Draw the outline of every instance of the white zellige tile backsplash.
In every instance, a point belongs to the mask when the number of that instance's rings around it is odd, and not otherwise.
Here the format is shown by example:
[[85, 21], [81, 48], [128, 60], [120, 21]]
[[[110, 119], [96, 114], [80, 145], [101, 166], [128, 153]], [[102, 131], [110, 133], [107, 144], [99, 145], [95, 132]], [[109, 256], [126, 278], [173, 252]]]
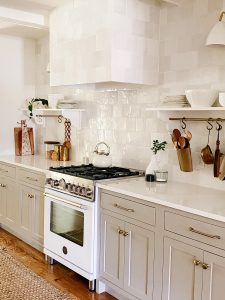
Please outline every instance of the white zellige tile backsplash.
[[[170, 116], [185, 116], [225, 117], [225, 114], [196, 112], [189, 113], [161, 113], [146, 111], [146, 106], [155, 106], [165, 95], [184, 94], [185, 89], [198, 87], [215, 88], [219, 90], [225, 90], [225, 48], [217, 46], [205, 47], [205, 40], [210, 29], [217, 20], [223, 5], [223, 0], [181, 0], [179, 6], [173, 6], [162, 3], [160, 11], [160, 85], [137, 90], [123, 91], [94, 91], [78, 89], [74, 87], [60, 88], [49, 88], [49, 79], [45, 70], [49, 58], [48, 47], [48, 36], [37, 42], [37, 64], [38, 68], [37, 79], [37, 96], [46, 98], [48, 93], [62, 93], [68, 98], [74, 97], [86, 110], [83, 114], [81, 129], [72, 128], [72, 140], [73, 146], [72, 159], [82, 162], [83, 157], [87, 155], [91, 158], [92, 151], [97, 143], [103, 140], [110, 145], [113, 164], [128, 167], [145, 169], [151, 158], [151, 145], [153, 139], [168, 140], [167, 150], [162, 155], [162, 165], [169, 170], [169, 180], [178, 180], [221, 189], [225, 189], [225, 183], [214, 178], [212, 166], [205, 166], [201, 163], [200, 152], [207, 142], [207, 136], [206, 123], [188, 123], [188, 128], [193, 134], [191, 145], [195, 171], [191, 173], [180, 172], [175, 150], [170, 140], [170, 133], [172, 129], [180, 126], [179, 122], [167, 121]], [[63, 125], [57, 125], [58, 130], [52, 130], [56, 125], [53, 120], [49, 120], [44, 130], [40, 130], [41, 140], [54, 137], [63, 139]], [[217, 132], [214, 130], [209, 143], [214, 151]], [[221, 132], [221, 149], [225, 154], [225, 130]], [[124, 8], [118, 6], [118, 10]], [[44, 148], [40, 147], [42, 153]]]

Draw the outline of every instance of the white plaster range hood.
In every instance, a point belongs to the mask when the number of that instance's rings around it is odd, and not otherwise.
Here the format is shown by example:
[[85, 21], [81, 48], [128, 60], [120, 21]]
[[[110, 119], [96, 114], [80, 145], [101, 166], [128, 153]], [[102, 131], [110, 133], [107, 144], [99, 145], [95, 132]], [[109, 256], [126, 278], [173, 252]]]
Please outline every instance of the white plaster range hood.
[[159, 15], [160, 1], [156, 2], [153, 0], [146, 1], [140, 0], [125, 1], [109, 0], [75, 0], [67, 5], [56, 8], [50, 15], [50, 82], [51, 86], [71, 85], [103, 84], [108, 83], [124, 84], [153, 85], [158, 83], [159, 39]]

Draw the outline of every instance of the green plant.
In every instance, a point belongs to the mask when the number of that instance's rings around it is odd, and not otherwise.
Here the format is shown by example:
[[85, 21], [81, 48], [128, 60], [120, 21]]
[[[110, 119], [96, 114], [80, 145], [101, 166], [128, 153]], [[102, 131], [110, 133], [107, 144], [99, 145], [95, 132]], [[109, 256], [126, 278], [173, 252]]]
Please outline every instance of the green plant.
[[166, 141], [160, 142], [157, 140], [153, 140], [153, 147], [150, 149], [152, 150], [154, 154], [158, 154], [156, 153], [161, 150], [164, 151], [167, 144], [167, 143]]
[[30, 117], [31, 119], [33, 116], [33, 104], [36, 102], [41, 102], [43, 106], [49, 107], [48, 106], [48, 100], [44, 99], [36, 98], [32, 98], [28, 103], [28, 109]]

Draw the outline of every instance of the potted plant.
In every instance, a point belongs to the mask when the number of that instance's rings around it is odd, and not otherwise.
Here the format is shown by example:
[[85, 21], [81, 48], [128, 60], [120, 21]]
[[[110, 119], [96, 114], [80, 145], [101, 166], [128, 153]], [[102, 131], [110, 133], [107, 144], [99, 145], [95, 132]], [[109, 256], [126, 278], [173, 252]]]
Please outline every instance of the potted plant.
[[167, 142], [165, 141], [160, 142], [159, 140], [153, 140], [153, 145], [151, 149], [153, 153], [151, 160], [146, 170], [146, 175], [149, 174], [154, 174], [154, 171], [160, 170], [160, 162], [158, 156], [158, 152], [160, 151], [164, 151], [167, 144]]
[[48, 100], [44, 99], [36, 98], [31, 98], [33, 99], [26, 101], [28, 102], [27, 104], [27, 108], [29, 112], [29, 117], [32, 118], [33, 116], [33, 109], [38, 108], [48, 108]]

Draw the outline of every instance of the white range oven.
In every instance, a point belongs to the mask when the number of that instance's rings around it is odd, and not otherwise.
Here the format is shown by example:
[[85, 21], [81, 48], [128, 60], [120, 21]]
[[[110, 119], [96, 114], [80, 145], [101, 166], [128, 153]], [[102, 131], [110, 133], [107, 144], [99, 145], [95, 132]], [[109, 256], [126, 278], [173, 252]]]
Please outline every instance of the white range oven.
[[81, 166], [73, 166], [67, 167], [51, 168], [47, 177], [45, 191], [44, 224], [44, 251], [49, 262], [52, 263], [56, 260], [89, 280], [89, 289], [94, 290], [98, 269], [99, 235], [98, 197], [95, 190], [95, 184], [96, 180], [100, 180], [128, 176], [137, 176], [141, 174], [137, 171], [134, 171], [122, 168], [110, 167], [112, 168], [97, 168], [90, 165], [83, 165]]

